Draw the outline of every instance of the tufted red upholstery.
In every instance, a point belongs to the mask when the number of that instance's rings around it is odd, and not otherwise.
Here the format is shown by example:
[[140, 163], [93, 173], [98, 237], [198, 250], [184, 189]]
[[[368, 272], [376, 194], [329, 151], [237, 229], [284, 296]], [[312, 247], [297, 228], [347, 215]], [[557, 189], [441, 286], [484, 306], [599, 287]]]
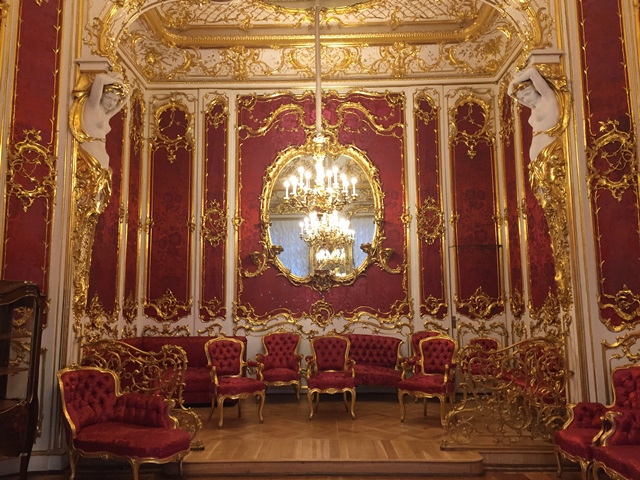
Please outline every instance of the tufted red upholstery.
[[412, 358], [408, 361], [412, 362], [416, 369], [416, 373], [419, 373], [420, 363], [420, 352], [419, 345], [421, 340], [432, 337], [437, 336], [441, 336], [442, 332], [427, 330], [422, 331], [418, 331], [413, 333], [410, 338], [411, 352]]
[[602, 423], [601, 419], [608, 411], [622, 411], [627, 410], [640, 411], [639, 397], [640, 393], [640, 365], [627, 365], [615, 368], [612, 373], [613, 402], [609, 407], [597, 402], [582, 402], [568, 406], [569, 418], [562, 428], [554, 433], [554, 448], [556, 455], [558, 474], [562, 473], [562, 457], [579, 464], [584, 478], [588, 477], [594, 459], [593, 446], [598, 443], [601, 433]]
[[190, 436], [187, 431], [175, 428], [176, 420], [169, 416], [169, 407], [161, 396], [136, 393], [121, 394], [117, 378], [114, 372], [94, 367], [73, 366], [60, 370], [57, 374], [61, 395], [63, 411], [66, 421], [67, 439], [71, 453], [71, 479], [75, 476], [77, 456], [108, 458], [119, 460], [126, 459], [131, 463], [136, 480], [139, 463], [145, 462], [164, 463], [169, 461], [180, 460], [190, 451]]
[[[335, 394], [340, 393], [344, 394], [345, 407], [350, 411], [351, 417], [355, 419], [354, 406], [355, 408], [356, 388], [355, 375], [353, 363], [349, 356], [350, 350], [350, 341], [346, 336], [329, 335], [311, 338], [311, 349], [312, 355], [307, 357], [307, 396], [310, 407], [310, 420], [317, 410], [321, 393]], [[346, 402], [346, 392], [351, 394], [350, 410]]]
[[298, 353], [301, 337], [297, 333], [279, 332], [266, 334], [262, 339], [264, 349], [264, 353], [260, 353], [256, 355], [256, 360], [262, 364], [262, 379], [266, 385], [280, 386], [289, 385], [293, 385], [298, 401], [301, 381], [301, 365], [302, 355]]
[[[208, 419], [210, 420], [217, 405], [219, 416], [218, 425], [220, 429], [223, 424], [223, 409], [225, 400], [230, 399], [241, 400], [255, 395], [260, 401], [258, 414], [260, 422], [263, 422], [263, 411], [265, 396], [265, 383], [259, 379], [262, 375], [260, 364], [253, 362], [257, 368], [258, 379], [250, 378], [245, 376], [248, 363], [244, 360], [245, 356], [245, 342], [236, 338], [226, 337], [217, 337], [209, 340], [204, 346], [210, 370], [211, 380], [210, 388], [211, 394], [211, 409]], [[241, 416], [241, 405], [238, 401], [239, 416]]]
[[396, 387], [401, 378], [400, 361], [400, 348], [403, 341], [397, 338], [383, 335], [359, 334], [345, 334], [351, 343], [349, 356], [356, 362], [354, 366], [356, 385], [362, 385]]
[[611, 411], [605, 414], [606, 423], [611, 426], [603, 435], [603, 445], [593, 446], [593, 458], [595, 467], [594, 478], [597, 478], [598, 470], [602, 468], [613, 478], [624, 478], [632, 480], [640, 479], [640, 411], [634, 410], [625, 410], [621, 411]]
[[[455, 358], [457, 345], [452, 338], [444, 336], [428, 336], [419, 341], [417, 360], [415, 365], [413, 375], [400, 381], [398, 385], [398, 397], [401, 408], [401, 421], [404, 421], [405, 415], [404, 395], [408, 395], [424, 399], [436, 397], [440, 400], [440, 412], [441, 422], [444, 422], [444, 407], [445, 399], [449, 399], [452, 403], [455, 392]], [[424, 412], [426, 416], [426, 400], [424, 406]]]

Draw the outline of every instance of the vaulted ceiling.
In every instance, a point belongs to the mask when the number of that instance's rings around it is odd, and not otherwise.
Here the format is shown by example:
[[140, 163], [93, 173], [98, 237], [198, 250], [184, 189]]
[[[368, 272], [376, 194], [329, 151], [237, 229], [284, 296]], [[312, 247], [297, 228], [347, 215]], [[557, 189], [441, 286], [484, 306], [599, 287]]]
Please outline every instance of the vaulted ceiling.
[[[476, 0], [381, 0], [357, 1], [321, 0], [320, 25], [322, 80], [347, 83], [377, 81], [396, 82], [437, 79], [490, 81], [511, 62], [522, 46], [513, 24], [489, 4]], [[250, 0], [163, 2], [139, 15], [127, 27], [119, 42], [118, 51], [128, 64], [149, 84], [184, 83], [229, 84], [264, 82], [308, 83], [315, 75], [314, 3], [310, 1], [276, 0]]]

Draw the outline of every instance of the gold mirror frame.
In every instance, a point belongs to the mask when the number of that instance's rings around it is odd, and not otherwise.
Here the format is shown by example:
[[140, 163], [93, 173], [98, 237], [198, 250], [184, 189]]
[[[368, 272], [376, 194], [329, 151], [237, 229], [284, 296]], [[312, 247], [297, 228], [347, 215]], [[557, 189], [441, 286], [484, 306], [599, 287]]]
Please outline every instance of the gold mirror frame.
[[[305, 285], [321, 293], [339, 285], [352, 285], [370, 264], [376, 262], [373, 253], [379, 251], [384, 238], [383, 225], [383, 194], [378, 171], [363, 151], [354, 146], [339, 145], [331, 135], [326, 144], [326, 156], [332, 161], [341, 157], [347, 157], [359, 168], [357, 181], [359, 197], [365, 195], [363, 200], [357, 201], [343, 208], [342, 212], [349, 218], [365, 208], [373, 214], [374, 232], [371, 242], [353, 246], [361, 249], [365, 254], [364, 260], [351, 271], [342, 275], [335, 275], [330, 272], [319, 270], [305, 276], [296, 275], [284, 265], [278, 256], [283, 250], [282, 246], [274, 244], [270, 233], [273, 195], [276, 190], [284, 188], [276, 183], [283, 180], [283, 171], [293, 162], [302, 157], [302, 162], [309, 161], [308, 167], [312, 167], [313, 155], [315, 146], [312, 137], [302, 146], [290, 147], [280, 152], [275, 161], [267, 168], [263, 181], [263, 188], [260, 200], [261, 226], [261, 242], [265, 249], [265, 253], [253, 252], [250, 258], [261, 268], [251, 276], [257, 275], [266, 268], [266, 263], [272, 263], [294, 286]], [[363, 186], [366, 179], [371, 194], [365, 192]], [[308, 212], [297, 211], [292, 213], [303, 215]]]

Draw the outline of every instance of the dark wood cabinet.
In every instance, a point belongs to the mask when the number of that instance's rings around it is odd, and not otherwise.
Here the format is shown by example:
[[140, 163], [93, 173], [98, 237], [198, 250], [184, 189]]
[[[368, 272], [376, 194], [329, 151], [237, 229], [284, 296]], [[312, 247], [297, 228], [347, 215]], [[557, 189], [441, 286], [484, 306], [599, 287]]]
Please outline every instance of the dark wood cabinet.
[[29, 462], [37, 428], [39, 408], [38, 399], [38, 385], [42, 327], [42, 310], [45, 302], [37, 285], [29, 282], [0, 280], [0, 455], [11, 457], [21, 456], [20, 479], [26, 479]]

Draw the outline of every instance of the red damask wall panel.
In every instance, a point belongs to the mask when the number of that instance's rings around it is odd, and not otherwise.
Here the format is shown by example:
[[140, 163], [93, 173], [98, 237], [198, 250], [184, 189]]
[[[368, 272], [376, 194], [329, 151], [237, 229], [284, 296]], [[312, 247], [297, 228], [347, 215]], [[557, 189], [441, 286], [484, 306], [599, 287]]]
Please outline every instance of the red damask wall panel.
[[501, 109], [501, 121], [502, 131], [500, 137], [504, 154], [505, 195], [507, 232], [508, 236], [507, 243], [508, 247], [509, 295], [511, 313], [517, 318], [521, 317], [524, 313], [523, 294], [523, 275], [521, 257], [521, 239], [519, 226], [520, 208], [518, 195], [519, 189], [516, 169], [518, 156], [516, 155], [515, 146], [513, 108], [514, 100], [505, 93], [502, 98]]
[[637, 106], [631, 102], [627, 56], [623, 23], [623, 0], [604, 2], [593, 0], [578, 0], [582, 71], [586, 126], [587, 157], [589, 173], [588, 179], [596, 243], [596, 263], [598, 267], [599, 299], [602, 321], [612, 330], [630, 328], [640, 320], [640, 220], [636, 140], [634, 136]]
[[205, 178], [202, 227], [202, 296], [200, 304], [200, 316], [204, 321], [208, 321], [225, 316], [226, 310], [224, 305], [225, 291], [225, 270], [228, 208], [226, 195], [227, 189], [228, 147], [227, 143], [228, 123], [228, 100], [224, 97], [218, 97], [210, 102], [204, 116], [205, 122], [205, 141], [204, 180]]
[[[140, 195], [142, 184], [143, 137], [142, 133], [144, 128], [144, 103], [140, 92], [132, 94], [130, 122], [129, 166], [128, 179], [127, 216], [126, 220], [127, 230], [125, 253], [124, 291], [123, 309], [124, 319], [127, 324], [133, 323], [137, 315], [138, 297], [137, 287], [138, 283], [138, 269], [139, 261], [142, 219], [141, 214]], [[125, 336], [136, 335], [127, 325], [124, 332]]]
[[124, 124], [125, 113], [122, 111], [111, 119], [110, 125], [112, 129], [107, 138], [106, 144], [112, 176], [112, 191], [110, 200], [104, 212], [100, 215], [96, 226], [94, 244], [92, 254], [89, 282], [87, 308], [100, 305], [108, 312], [114, 312], [116, 305], [118, 281], [118, 265], [119, 237], [121, 232], [120, 211], [122, 199], [123, 158]]
[[455, 266], [455, 293], [458, 313], [470, 318], [490, 318], [502, 312], [502, 296], [500, 258], [501, 254], [496, 224], [497, 218], [496, 196], [495, 148], [488, 124], [489, 118], [487, 106], [470, 96], [459, 101], [454, 109], [453, 118], [455, 130], [450, 139], [451, 176], [454, 223], [454, 239], [453, 250]]
[[[386, 239], [383, 245], [396, 251], [388, 264], [392, 268], [403, 264], [406, 253], [405, 227], [401, 219], [406, 209], [406, 193], [404, 181], [404, 98], [398, 94], [384, 96], [355, 93], [343, 96], [333, 93], [324, 97], [322, 112], [326, 127], [336, 129], [341, 145], [353, 145], [365, 152], [372, 164], [377, 167], [384, 194], [384, 228]], [[239, 180], [240, 192], [237, 208], [242, 221], [239, 227], [238, 263], [242, 270], [255, 271], [256, 267], [249, 258], [250, 253], [262, 251], [260, 243], [260, 200], [265, 170], [276, 158], [278, 152], [291, 145], [301, 145], [306, 141], [305, 131], [313, 133], [315, 99], [309, 94], [298, 96], [284, 94], [265, 97], [253, 96], [241, 97], [238, 102], [239, 146]], [[266, 321], [278, 314], [289, 314], [294, 318], [319, 315], [326, 319], [336, 314], [351, 318], [367, 313], [384, 320], [409, 314], [408, 289], [405, 269], [399, 274], [386, 273], [377, 265], [372, 265], [350, 286], [340, 286], [323, 293], [308, 288], [293, 285], [272, 266], [255, 278], [239, 276], [236, 303], [239, 317], [249, 316], [255, 321]]]
[[171, 103], [160, 108], [156, 113], [156, 135], [153, 139], [150, 157], [150, 195], [149, 238], [145, 314], [159, 321], [169, 321], [174, 322], [188, 315], [193, 300], [190, 290], [193, 220], [192, 197], [193, 154], [192, 140], [188, 135], [191, 120], [186, 108], [179, 104]]
[[448, 312], [445, 283], [444, 260], [444, 241], [445, 221], [442, 203], [441, 186], [441, 167], [439, 154], [440, 148], [438, 124], [440, 112], [433, 98], [421, 94], [416, 100], [414, 116], [416, 127], [416, 140], [417, 206], [420, 265], [420, 314], [433, 316], [439, 319], [444, 318]]
[[17, 31], [15, 76], [13, 80], [12, 116], [8, 134], [8, 187], [5, 193], [6, 209], [4, 228], [5, 241], [2, 252], [1, 276], [5, 278], [34, 281], [47, 293], [54, 194], [57, 189], [55, 148], [59, 115], [57, 110], [58, 94], [61, 24], [63, 13], [62, 2], [53, 0], [46, 2], [23, 1], [19, 3], [19, 20]]

